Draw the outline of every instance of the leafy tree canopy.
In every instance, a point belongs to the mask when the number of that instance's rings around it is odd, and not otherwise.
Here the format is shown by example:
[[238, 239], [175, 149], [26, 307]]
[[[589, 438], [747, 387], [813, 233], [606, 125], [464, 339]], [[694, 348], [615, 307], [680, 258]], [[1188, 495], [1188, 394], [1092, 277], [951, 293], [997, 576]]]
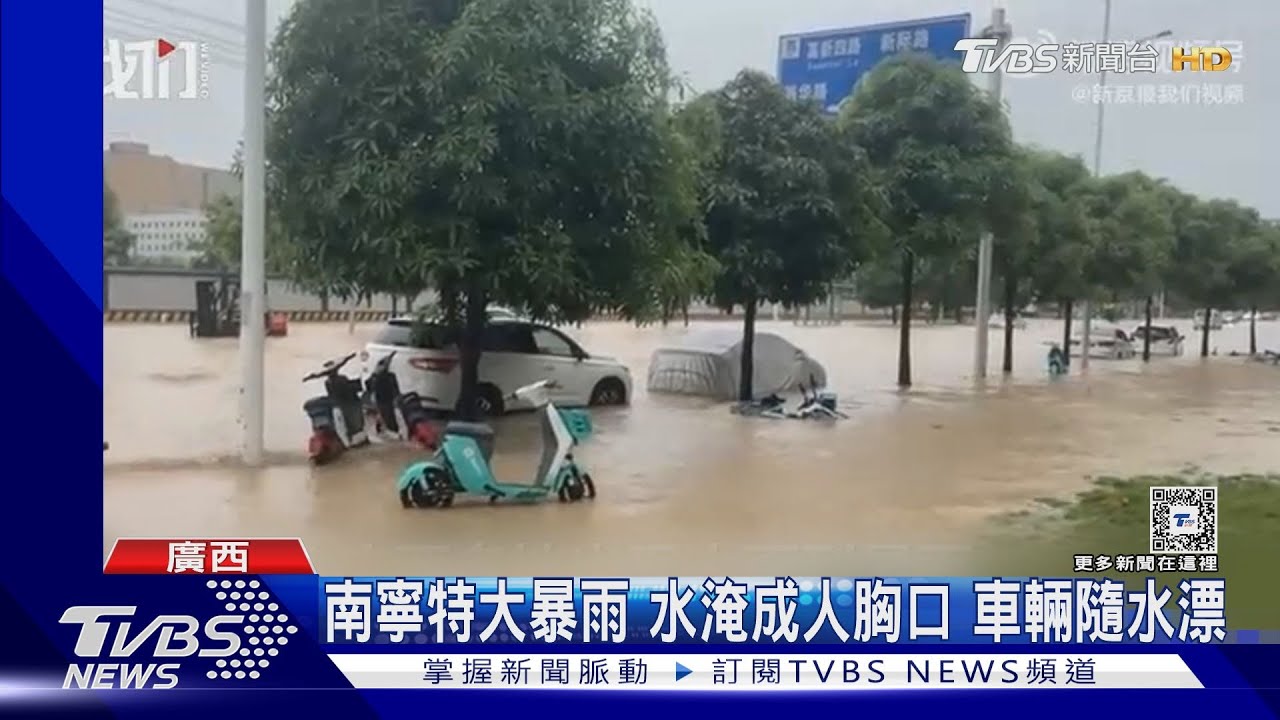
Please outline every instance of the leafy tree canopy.
[[975, 86], [959, 68], [919, 54], [904, 54], [883, 63], [868, 75], [843, 109], [840, 121], [855, 142], [866, 151], [886, 198], [885, 220], [897, 241], [920, 255], [932, 254], [973, 239], [988, 222], [993, 201], [1016, 190], [1009, 160], [1013, 150], [1009, 125], [1001, 108]]
[[1088, 201], [1094, 241], [1086, 269], [1086, 278], [1094, 287], [1116, 298], [1126, 294], [1149, 295], [1159, 289], [1163, 277], [1172, 258], [1174, 226], [1172, 215], [1174, 194], [1167, 186], [1140, 173], [1135, 172], [1101, 178], [1089, 186]]
[[457, 0], [453, 2], [320, 0], [297, 5], [275, 41], [269, 149], [277, 205], [291, 241], [306, 248], [311, 262], [373, 290], [397, 291], [457, 281], [472, 293], [551, 319], [578, 320], [603, 309], [639, 316], [652, 307], [662, 260], [680, 249], [677, 232], [688, 179], [676, 169], [674, 127], [664, 118], [670, 77], [655, 23], [623, 0]]
[[815, 104], [793, 102], [771, 78], [755, 71], [746, 71], [708, 98], [716, 123], [706, 136], [716, 142], [702, 178], [707, 241], [720, 269], [714, 285], [714, 301], [723, 308], [765, 301], [794, 306], [807, 304], [824, 297], [831, 281], [846, 276], [863, 250], [859, 243], [874, 223], [867, 191], [868, 175], [862, 153], [841, 135]]

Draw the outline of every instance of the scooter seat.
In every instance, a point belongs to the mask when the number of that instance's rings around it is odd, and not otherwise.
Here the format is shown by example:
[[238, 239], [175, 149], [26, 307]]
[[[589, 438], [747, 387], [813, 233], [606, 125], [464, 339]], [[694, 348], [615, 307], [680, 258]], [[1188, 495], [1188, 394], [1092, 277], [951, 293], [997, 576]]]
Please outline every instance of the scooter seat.
[[492, 426], [484, 423], [457, 421], [451, 421], [446, 424], [445, 432], [449, 434], [454, 434], [472, 437], [491, 436], [495, 433]]

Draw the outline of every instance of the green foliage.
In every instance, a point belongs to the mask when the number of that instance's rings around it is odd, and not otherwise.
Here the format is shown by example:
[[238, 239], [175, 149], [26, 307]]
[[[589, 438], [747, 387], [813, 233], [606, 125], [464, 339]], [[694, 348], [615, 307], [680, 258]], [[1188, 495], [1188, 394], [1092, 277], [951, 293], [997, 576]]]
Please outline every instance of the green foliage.
[[[867, 76], [842, 111], [840, 122], [848, 138], [866, 151], [884, 200], [881, 215], [900, 257], [902, 298], [899, 304], [909, 308], [914, 305], [914, 276], [920, 258], [963, 257], [985, 227], [1010, 232], [1018, 220], [1016, 208], [1021, 201], [1010, 130], [1002, 108], [978, 89], [959, 68], [922, 55], [903, 54], [881, 64]], [[909, 312], [901, 326], [898, 381], [903, 387], [911, 384]]]
[[103, 258], [104, 266], [121, 266], [127, 264], [136, 238], [123, 225], [123, 219], [119, 209], [118, 200], [114, 193], [104, 179], [103, 188]]
[[[462, 328], [463, 410], [473, 392], [484, 308], [495, 301], [549, 322], [576, 322], [604, 312], [643, 322], [670, 315], [703, 297], [728, 310], [768, 302], [798, 307], [821, 300], [833, 282], [856, 275], [858, 297], [867, 305], [959, 308], [972, 304], [977, 238], [985, 230], [995, 236], [995, 269], [1007, 289], [1005, 304], [1086, 299], [1120, 302], [1165, 290], [1205, 307], [1280, 302], [1280, 230], [1235, 203], [1194, 199], [1138, 172], [1095, 180], [1077, 158], [1013, 144], [1005, 112], [957, 68], [920, 55], [902, 54], [873, 69], [833, 123], [814, 105], [790, 101], [769, 77], [746, 70], [720, 89], [673, 109], [667, 99], [684, 91], [671, 75], [655, 21], [626, 0], [312, 0], [294, 5], [273, 44], [268, 113], [268, 264], [305, 287], [341, 296], [438, 290], [440, 316]], [[224, 197], [211, 205], [203, 264], [226, 268], [239, 264], [239, 204]], [[910, 385], [909, 323], [903, 323], [899, 380]], [[109, 246], [108, 189], [104, 187], [104, 258]]]
[[1158, 290], [1173, 258], [1174, 224], [1171, 217], [1176, 200], [1168, 187], [1140, 173], [1135, 172], [1102, 178], [1090, 184], [1086, 192], [1094, 241], [1086, 268], [1086, 277], [1097, 291], [1103, 292], [1108, 300], [1131, 296], [1144, 297]]
[[[198, 248], [200, 255], [192, 262], [195, 267], [225, 270], [239, 269], [243, 241], [242, 204], [238, 198], [222, 195], [205, 207], [204, 239]], [[289, 245], [280, 240], [281, 232], [272, 214], [268, 213], [264, 247], [267, 272], [272, 275], [287, 274], [290, 268]]]
[[869, 216], [861, 182], [867, 176], [859, 150], [846, 142], [814, 104], [792, 102], [768, 76], [752, 71], [745, 71], [709, 98], [718, 119], [719, 137], [702, 186], [707, 243], [720, 268], [713, 287], [715, 303], [725, 309], [760, 302], [774, 302], [793, 307], [811, 303], [824, 298], [831, 281], [847, 275], [862, 250], [858, 236]]
[[1199, 308], [1227, 308], [1238, 299], [1237, 276], [1233, 278], [1232, 263], [1238, 246], [1258, 234], [1263, 226], [1256, 212], [1233, 201], [1221, 200], [1206, 201], [1187, 195], [1179, 195], [1174, 202], [1174, 240], [1167, 277], [1170, 287]]
[[868, 75], [843, 110], [840, 120], [852, 140], [866, 152], [886, 201], [884, 219], [898, 244], [921, 256], [930, 256], [972, 242], [987, 223], [991, 204], [1002, 193], [1014, 190], [1015, 181], [1007, 175], [1012, 147], [1009, 126], [1001, 108], [979, 90], [959, 68], [922, 55], [904, 54], [883, 63]]
[[1092, 181], [1090, 173], [1079, 158], [1044, 150], [1029, 149], [1023, 153], [1030, 174], [1032, 199], [1031, 209], [1036, 227], [1035, 261], [1030, 268], [1035, 299], [1053, 301], [1072, 300], [1083, 297], [1088, 293], [1086, 266], [1093, 250], [1093, 235], [1088, 213], [1087, 192]]
[[1240, 238], [1232, 243], [1230, 260], [1227, 267], [1227, 276], [1236, 298], [1247, 309], [1280, 307], [1280, 227], [1273, 223], [1264, 222], [1259, 224], [1254, 233]]

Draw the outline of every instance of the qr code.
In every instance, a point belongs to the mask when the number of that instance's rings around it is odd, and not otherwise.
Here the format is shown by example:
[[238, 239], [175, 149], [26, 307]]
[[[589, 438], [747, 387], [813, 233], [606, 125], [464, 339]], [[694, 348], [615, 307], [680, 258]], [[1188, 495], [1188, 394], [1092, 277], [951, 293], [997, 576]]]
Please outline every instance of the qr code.
[[1150, 487], [1150, 553], [1155, 554], [1218, 554], [1218, 487]]

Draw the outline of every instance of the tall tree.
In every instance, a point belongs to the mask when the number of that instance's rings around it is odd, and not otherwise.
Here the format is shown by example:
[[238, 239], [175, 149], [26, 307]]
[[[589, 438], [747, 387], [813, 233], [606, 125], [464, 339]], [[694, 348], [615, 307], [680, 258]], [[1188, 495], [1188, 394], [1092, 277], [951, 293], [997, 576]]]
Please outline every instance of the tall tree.
[[104, 179], [103, 188], [103, 256], [104, 266], [121, 266], [127, 264], [133, 249], [135, 238], [123, 225], [123, 218], [119, 208], [118, 199]]
[[548, 321], [577, 321], [598, 310], [642, 319], [656, 310], [665, 259], [682, 258], [682, 186], [666, 95], [673, 84], [655, 22], [625, 0], [379, 0], [315, 0], [294, 5], [275, 42], [268, 145], [274, 201], [290, 242], [303, 249], [294, 254], [373, 292], [435, 286], [462, 321], [459, 411], [468, 416], [501, 401], [495, 389], [478, 387], [480, 342], [489, 302], [501, 302]]
[[714, 302], [726, 311], [741, 306], [744, 319], [740, 374], [739, 400], [748, 401], [753, 398], [754, 336], [757, 310], [761, 303], [780, 303], [791, 308], [824, 298], [832, 281], [849, 273], [860, 252], [859, 239], [872, 215], [865, 192], [867, 175], [860, 150], [846, 142], [816, 104], [792, 101], [770, 77], [755, 71], [744, 71], [710, 97], [720, 125], [720, 138], [703, 193], [707, 243], [720, 268], [713, 286]]
[[1086, 276], [1096, 290], [1111, 302], [1137, 297], [1145, 298], [1146, 314], [1143, 353], [1144, 361], [1150, 358], [1150, 321], [1152, 298], [1161, 286], [1173, 256], [1174, 227], [1171, 217], [1176, 202], [1171, 188], [1140, 173], [1134, 172], [1102, 178], [1090, 186], [1089, 197], [1090, 217], [1094, 227], [1093, 251], [1086, 266]]
[[[1031, 300], [1032, 286], [1031, 278], [1037, 261], [1039, 227], [1034, 213], [1035, 193], [1032, 185], [1034, 178], [1030, 152], [1016, 147], [999, 171], [1003, 180], [1002, 187], [988, 199], [986, 221], [993, 234], [994, 248], [993, 268], [1001, 278], [1001, 307], [1004, 320], [1002, 370], [1005, 375], [1013, 373], [1013, 345], [1018, 310]], [[975, 318], [975, 322], [988, 322], [988, 318]]]
[[1256, 232], [1237, 241], [1233, 245], [1227, 273], [1239, 299], [1249, 311], [1249, 355], [1257, 355], [1257, 318], [1259, 311], [1272, 301], [1280, 306], [1280, 227], [1273, 222], [1260, 223]]
[[1085, 270], [1093, 245], [1092, 227], [1088, 214], [1087, 191], [1093, 181], [1091, 175], [1080, 158], [1044, 150], [1027, 151], [1026, 157], [1033, 180], [1032, 210], [1037, 226], [1036, 262], [1031, 269], [1035, 300], [1042, 302], [1052, 301], [1059, 305], [1063, 319], [1062, 348], [1069, 363], [1074, 301], [1087, 295], [1088, 287]]
[[1210, 337], [1214, 311], [1228, 307], [1238, 299], [1237, 287], [1231, 273], [1234, 247], [1259, 231], [1260, 221], [1256, 211], [1229, 200], [1203, 200], [1190, 196], [1180, 196], [1174, 212], [1174, 242], [1167, 274], [1168, 286], [1201, 309], [1203, 316], [1200, 353], [1203, 358], [1210, 354]]
[[[887, 199], [884, 219], [897, 243], [893, 250], [900, 266], [903, 309], [912, 307], [915, 273], [921, 259], [952, 254], [961, 246], [973, 243], [986, 223], [989, 199], [1008, 189], [998, 170], [1012, 151], [1011, 133], [1003, 110], [958, 68], [922, 55], [905, 54], [881, 64], [867, 76], [841, 112], [841, 123], [857, 144], [866, 150]], [[898, 385], [911, 386], [910, 315], [905, 312], [900, 328]]]

